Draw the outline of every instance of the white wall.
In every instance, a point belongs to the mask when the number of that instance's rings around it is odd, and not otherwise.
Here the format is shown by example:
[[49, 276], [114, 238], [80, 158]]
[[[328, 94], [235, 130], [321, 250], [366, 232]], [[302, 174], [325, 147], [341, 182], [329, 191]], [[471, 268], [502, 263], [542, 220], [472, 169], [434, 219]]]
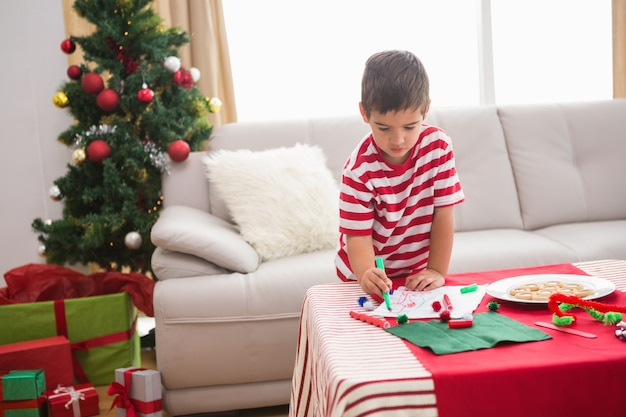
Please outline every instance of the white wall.
[[0, 288], [5, 286], [4, 275], [8, 270], [29, 263], [42, 263], [46, 260], [38, 255], [37, 235], [31, 230], [31, 223], [36, 217], [56, 219], [61, 217], [62, 204], [51, 200], [49, 196], [49, 189], [56, 178], [65, 174], [66, 164], [70, 161], [71, 151], [56, 140], [58, 135], [73, 123], [67, 111], [53, 105], [52, 98], [59, 87], [66, 79], [67, 57], [60, 49], [60, 43], [66, 37], [61, 0], [0, 1], [0, 54], [2, 61], [0, 68], [0, 124], [1, 128], [0, 177]]

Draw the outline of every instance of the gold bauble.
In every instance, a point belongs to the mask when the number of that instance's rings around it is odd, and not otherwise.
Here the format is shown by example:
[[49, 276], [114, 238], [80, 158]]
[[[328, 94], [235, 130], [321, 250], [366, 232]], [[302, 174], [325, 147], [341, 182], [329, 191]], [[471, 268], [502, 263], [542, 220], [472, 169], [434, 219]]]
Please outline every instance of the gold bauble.
[[216, 97], [211, 97], [213, 98], [207, 98], [207, 102], [209, 107], [209, 111], [212, 113], [216, 113], [219, 112], [222, 106], [222, 103], [220, 99]]
[[83, 148], [78, 148], [73, 151], [72, 156], [73, 161], [77, 164], [81, 163], [85, 160], [86, 156], [85, 149]]
[[69, 103], [69, 100], [67, 96], [64, 92], [58, 92], [54, 95], [53, 100], [53, 102], [57, 107], [62, 108], [66, 107]]
[[140, 183], [144, 183], [147, 179], [148, 177], [148, 173], [146, 169], [144, 168], [140, 169], [139, 168], [137, 175], [137, 179], [138, 179]]

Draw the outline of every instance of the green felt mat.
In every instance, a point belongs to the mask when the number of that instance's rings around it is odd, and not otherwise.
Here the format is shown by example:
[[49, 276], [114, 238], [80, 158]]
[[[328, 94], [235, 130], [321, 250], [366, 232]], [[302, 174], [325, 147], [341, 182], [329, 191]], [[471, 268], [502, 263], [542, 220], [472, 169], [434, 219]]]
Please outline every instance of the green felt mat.
[[386, 331], [395, 335], [423, 348], [429, 348], [436, 354], [448, 354], [481, 349], [490, 348], [501, 342], [531, 342], [551, 339], [551, 336], [537, 329], [533, 328], [495, 312], [476, 313], [473, 317], [473, 327], [457, 329], [450, 329], [447, 324], [439, 320], [419, 321], [387, 328]]

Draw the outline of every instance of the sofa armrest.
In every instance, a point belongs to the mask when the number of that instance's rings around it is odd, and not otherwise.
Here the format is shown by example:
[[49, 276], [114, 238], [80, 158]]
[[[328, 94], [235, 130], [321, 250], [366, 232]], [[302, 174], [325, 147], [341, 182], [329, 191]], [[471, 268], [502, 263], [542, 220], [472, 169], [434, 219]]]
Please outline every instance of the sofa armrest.
[[242, 238], [235, 226], [202, 210], [185, 206], [175, 205], [164, 208], [151, 231], [151, 241], [155, 246], [172, 251], [190, 254], [206, 260], [228, 270], [244, 273], [253, 272], [259, 267], [259, 257], [255, 249]]

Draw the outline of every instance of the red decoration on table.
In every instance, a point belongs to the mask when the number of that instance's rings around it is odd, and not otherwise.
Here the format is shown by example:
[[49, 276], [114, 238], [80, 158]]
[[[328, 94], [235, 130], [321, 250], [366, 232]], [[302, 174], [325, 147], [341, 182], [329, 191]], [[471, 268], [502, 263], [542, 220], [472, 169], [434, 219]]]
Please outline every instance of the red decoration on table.
[[92, 383], [86, 383], [73, 386], [60, 386], [46, 393], [52, 417], [84, 417], [100, 414], [99, 403], [99, 396]]
[[443, 310], [440, 314], [440, 321], [443, 322], [447, 322], [449, 321], [451, 316], [449, 311], [447, 310]]
[[438, 312], [440, 312], [442, 308], [442, 306], [441, 302], [437, 301], [434, 301], [432, 304], [433, 311]]
[[74, 52], [76, 48], [76, 45], [74, 41], [69, 38], [64, 40], [61, 43], [61, 50], [67, 54], [70, 54]]
[[87, 158], [93, 162], [99, 163], [102, 162], [105, 158], [109, 157], [111, 152], [110, 146], [105, 141], [100, 139], [96, 139], [88, 145], [87, 150]]
[[[558, 325], [570, 324], [576, 321], [576, 316], [573, 314], [568, 314], [558, 306], [562, 303], [585, 309], [596, 319], [605, 321], [608, 324], [615, 324], [623, 319], [620, 313], [626, 313], [626, 307], [602, 303], [588, 300], [584, 300], [579, 297], [556, 293], [551, 295], [548, 302], [548, 306], [553, 315], [559, 318], [569, 318], [569, 320], [553, 320]], [[602, 317], [596, 314], [598, 311]]]
[[169, 145], [168, 150], [168, 154], [173, 161], [178, 162], [182, 162], [187, 159], [190, 152], [190, 148], [188, 143], [183, 140], [175, 140]]
[[97, 96], [96, 100], [98, 107], [107, 112], [111, 112], [115, 110], [118, 106], [120, 102], [120, 98], [118, 94], [115, 90], [111, 89], [103, 89]]

